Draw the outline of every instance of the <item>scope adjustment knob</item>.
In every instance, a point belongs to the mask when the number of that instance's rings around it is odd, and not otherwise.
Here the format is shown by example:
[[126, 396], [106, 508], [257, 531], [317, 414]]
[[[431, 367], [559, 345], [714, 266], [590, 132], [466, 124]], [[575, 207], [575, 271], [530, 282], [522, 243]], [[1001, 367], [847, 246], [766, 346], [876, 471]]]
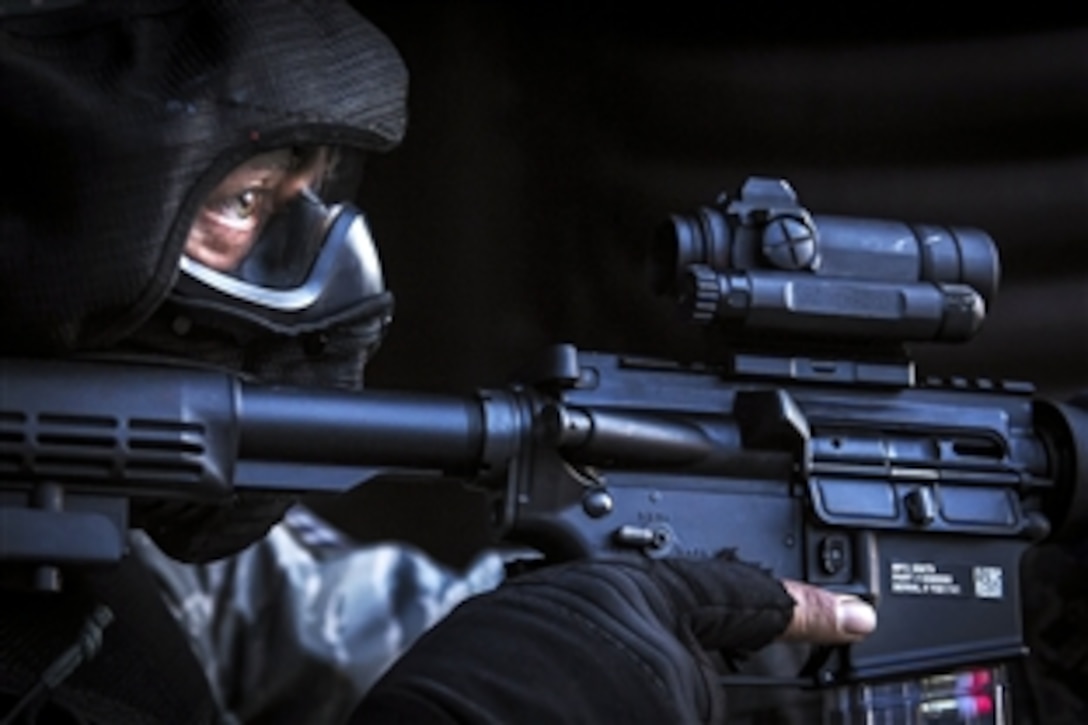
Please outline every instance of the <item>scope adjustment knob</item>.
[[721, 291], [719, 283], [719, 275], [706, 265], [702, 264], [693, 264], [688, 266], [680, 299], [682, 305], [692, 321], [701, 324], [708, 324], [716, 318], [721, 297]]
[[814, 269], [818, 258], [818, 237], [816, 228], [804, 218], [788, 214], [781, 214], [771, 218], [764, 227], [762, 239], [762, 250], [766, 260], [777, 268], [787, 270]]

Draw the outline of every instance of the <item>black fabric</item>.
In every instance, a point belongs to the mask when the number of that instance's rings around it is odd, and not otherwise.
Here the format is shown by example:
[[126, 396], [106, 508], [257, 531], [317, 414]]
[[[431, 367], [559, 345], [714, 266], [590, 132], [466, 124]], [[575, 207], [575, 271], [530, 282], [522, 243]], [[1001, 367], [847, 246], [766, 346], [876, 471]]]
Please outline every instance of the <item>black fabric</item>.
[[38, 714], [33, 723], [85, 722], [89, 725], [145, 724], [192, 725], [214, 722], [215, 712], [209, 687], [186, 640], [164, 604], [149, 573], [138, 560], [128, 557], [118, 567], [94, 571], [70, 571], [61, 593], [32, 591], [8, 587], [0, 588], [0, 718], [32, 687], [53, 660], [74, 644], [87, 617], [97, 604], [106, 604], [115, 616], [103, 633], [101, 650], [91, 659], [81, 664], [54, 692], [28, 710]]
[[133, 330], [162, 300], [174, 282], [181, 250], [197, 203], [226, 170], [259, 151], [294, 144], [324, 143], [370, 151], [382, 151], [399, 143], [406, 125], [407, 71], [389, 40], [344, 4], [318, 0], [265, 0], [258, 5], [240, 0], [146, 0], [139, 2], [101, 1], [41, 15], [0, 20], [0, 150], [5, 158], [24, 159], [17, 173], [4, 174], [0, 187], [0, 352], [50, 352], [108, 345]]
[[1081, 725], [1088, 722], [1088, 542], [1079, 542], [1075, 547], [1053, 543], [1035, 547], [1028, 552], [1022, 564], [1025, 634], [1031, 653], [1025, 663], [1026, 686], [1013, 695], [1024, 715], [1017, 723], [1044, 723], [1048, 725]]
[[753, 566], [721, 558], [707, 561], [659, 560], [586, 561], [548, 567], [512, 580], [496, 591], [467, 601], [417, 643], [374, 688], [355, 713], [352, 722], [572, 723], [657, 722], [677, 723], [722, 721], [726, 700], [710, 652], [722, 651], [738, 656], [759, 649], [783, 632], [791, 619], [794, 603], [779, 582]]

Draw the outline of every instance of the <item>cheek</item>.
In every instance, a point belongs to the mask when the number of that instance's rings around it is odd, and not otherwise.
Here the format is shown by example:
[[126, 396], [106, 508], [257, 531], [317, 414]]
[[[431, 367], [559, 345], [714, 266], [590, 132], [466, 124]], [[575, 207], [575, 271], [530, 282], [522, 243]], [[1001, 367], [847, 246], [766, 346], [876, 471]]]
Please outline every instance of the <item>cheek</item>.
[[234, 270], [249, 252], [257, 233], [256, 225], [241, 226], [234, 224], [227, 224], [210, 214], [202, 214], [193, 225], [185, 246], [185, 253], [197, 261], [219, 271], [229, 272]]

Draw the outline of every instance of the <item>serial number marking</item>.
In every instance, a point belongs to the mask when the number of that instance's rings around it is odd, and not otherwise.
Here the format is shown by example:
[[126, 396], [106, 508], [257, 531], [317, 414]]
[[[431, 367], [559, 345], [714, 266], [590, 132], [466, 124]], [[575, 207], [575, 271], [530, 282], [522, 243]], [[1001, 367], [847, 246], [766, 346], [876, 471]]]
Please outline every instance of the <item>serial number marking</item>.
[[931, 562], [892, 562], [890, 573], [890, 593], [904, 595], [961, 596], [964, 590], [952, 572], [940, 570], [936, 564]]
[[889, 570], [889, 590], [891, 594], [922, 596], [961, 597], [995, 600], [1004, 598], [1003, 570], [1000, 566], [943, 564], [927, 561], [904, 562], [892, 561]]

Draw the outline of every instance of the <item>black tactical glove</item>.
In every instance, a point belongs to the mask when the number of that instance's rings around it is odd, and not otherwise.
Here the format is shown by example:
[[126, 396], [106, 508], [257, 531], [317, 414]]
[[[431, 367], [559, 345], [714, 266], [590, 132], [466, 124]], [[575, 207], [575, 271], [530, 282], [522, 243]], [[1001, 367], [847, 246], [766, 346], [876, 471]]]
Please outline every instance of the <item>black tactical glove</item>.
[[378, 683], [354, 715], [353, 722], [568, 723], [677, 723], [721, 721], [725, 707], [719, 675], [706, 651], [741, 655], [762, 648], [784, 632], [792, 617], [795, 603], [780, 582], [753, 566], [724, 558], [712, 560], [631, 559], [578, 562], [548, 567], [511, 580], [496, 591], [467, 601], [425, 636]]

